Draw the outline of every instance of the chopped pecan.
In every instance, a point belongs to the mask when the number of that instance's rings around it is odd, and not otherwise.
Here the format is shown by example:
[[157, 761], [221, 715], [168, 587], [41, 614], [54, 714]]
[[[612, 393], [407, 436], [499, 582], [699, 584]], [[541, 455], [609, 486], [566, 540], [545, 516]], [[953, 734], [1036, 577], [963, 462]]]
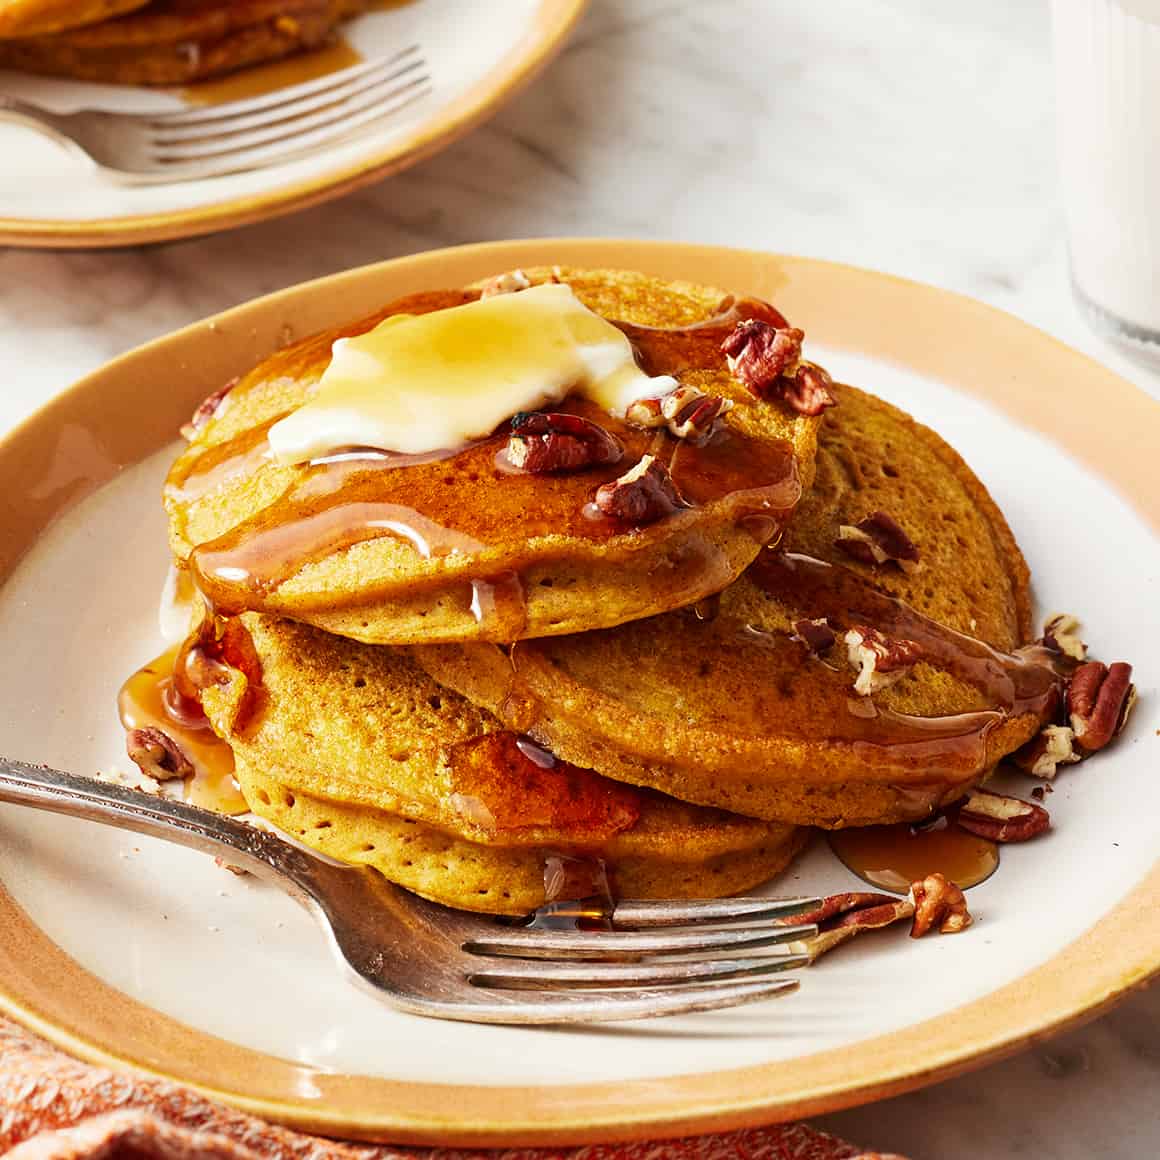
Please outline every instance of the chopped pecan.
[[911, 884], [910, 896], [915, 910], [910, 934], [912, 938], [922, 937], [936, 927], [943, 934], [957, 933], [966, 929], [972, 922], [963, 891], [941, 873], [937, 872]]
[[833, 379], [822, 367], [803, 360], [792, 376], [786, 375], [780, 381], [782, 398], [798, 413], [811, 417], [820, 415], [828, 408], [837, 405], [837, 399], [832, 390]]
[[1083, 751], [1094, 752], [1106, 746], [1123, 728], [1134, 705], [1136, 697], [1135, 686], [1131, 683], [1132, 666], [1121, 661], [1108, 666], [1096, 660], [1079, 665], [1069, 681], [1066, 696], [1066, 704], [1076, 743]]
[[1076, 752], [1074, 746], [1075, 733], [1070, 727], [1058, 725], [1048, 725], [1033, 739], [1013, 754], [1011, 760], [1022, 770], [1034, 776], [1050, 779], [1055, 776], [1059, 765], [1070, 764], [1080, 761], [1082, 755]]
[[899, 679], [926, 654], [918, 642], [903, 638], [889, 638], [879, 631], [866, 625], [855, 624], [845, 633], [844, 640], [847, 646], [847, 659], [852, 668], [859, 672], [853, 689], [860, 695], [867, 696], [884, 689]]
[[870, 892], [849, 892], [830, 896], [824, 899], [821, 906], [814, 910], [782, 921], [789, 923], [816, 924], [819, 933], [806, 939], [790, 944], [792, 950], [807, 954], [811, 963], [823, 954], [860, 933], [888, 926], [915, 913], [911, 899]]
[[221, 412], [225, 399], [239, 382], [239, 378], [235, 377], [205, 399], [195, 411], [189, 422], [183, 425], [180, 430], [181, 435], [188, 441], [192, 441], [196, 434]]
[[797, 368], [800, 361], [804, 332], [796, 327], [776, 328], [768, 323], [757, 319], [746, 319], [738, 323], [722, 344], [730, 371], [753, 393], [763, 399], [782, 397], [784, 387], [779, 381], [786, 372]]
[[1064, 613], [1053, 613], [1046, 619], [1041, 643], [1052, 651], [1080, 662], [1086, 661], [1087, 647], [1078, 634], [1080, 623], [1077, 617]]
[[821, 653], [826, 651], [834, 645], [837, 639], [834, 631], [825, 617], [814, 619], [801, 619], [794, 622], [793, 629], [796, 636], [802, 640], [813, 653]]
[[836, 546], [857, 561], [873, 566], [891, 561], [907, 572], [916, 568], [920, 558], [918, 549], [901, 526], [886, 512], [878, 510], [854, 525], [840, 524]]
[[624, 455], [620, 443], [608, 432], [597, 424], [579, 416], [566, 413], [521, 412], [511, 419], [511, 432], [506, 451], [508, 461], [516, 468], [531, 474], [565, 473], [615, 463]]
[[665, 427], [668, 421], [663, 412], [662, 401], [663, 397], [637, 399], [630, 404], [626, 410], [625, 417], [627, 422], [635, 426], [647, 429]]
[[1050, 826], [1050, 816], [1042, 806], [1013, 796], [982, 789], [972, 789], [956, 814], [956, 823], [969, 832], [996, 842], [1005, 843], [1026, 841], [1046, 831]]
[[605, 515], [638, 525], [651, 524], [685, 505], [666, 467], [652, 456], [646, 454], [636, 465], [615, 481], [603, 485], [596, 491], [595, 506]]
[[495, 275], [484, 284], [480, 293], [480, 298], [485, 299], [493, 296], [517, 292], [528, 288], [533, 284], [522, 269], [516, 269], [511, 271]]
[[192, 764], [178, 745], [168, 734], [154, 727], [144, 727], [130, 730], [126, 737], [126, 749], [129, 756], [145, 775], [159, 781], [183, 779], [192, 775], [194, 771]]
[[693, 387], [677, 387], [661, 399], [661, 412], [673, 437], [684, 439], [703, 437], [709, 433], [717, 419], [732, 409], [734, 404], [721, 396], [711, 396]]

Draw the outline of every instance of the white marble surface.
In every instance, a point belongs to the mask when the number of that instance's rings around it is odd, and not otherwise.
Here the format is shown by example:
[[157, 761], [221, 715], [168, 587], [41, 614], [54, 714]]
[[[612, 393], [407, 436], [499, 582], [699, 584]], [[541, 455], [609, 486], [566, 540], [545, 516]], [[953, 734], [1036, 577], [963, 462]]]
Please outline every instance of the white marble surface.
[[[1160, 398], [1160, 377], [1123, 359], [1084, 328], [1068, 293], [1054, 163], [1046, 2], [978, 0], [969, 5], [929, 4], [921, 0], [736, 0], [709, 4], [668, 0], [597, 0], [558, 64], [485, 127], [426, 164], [338, 203], [217, 237], [141, 250], [75, 254], [0, 251], [0, 429], [8, 427], [78, 376], [141, 341], [261, 293], [349, 266], [445, 244], [520, 236], [578, 234], [674, 238], [807, 254], [879, 268], [962, 291], [1011, 311], [1102, 359]], [[826, 1127], [869, 1145], [924, 1157], [1140, 1158], [1160, 1154], [1160, 988], [1132, 998], [1099, 1021], [972, 1075], [878, 1105], [824, 1118]]]

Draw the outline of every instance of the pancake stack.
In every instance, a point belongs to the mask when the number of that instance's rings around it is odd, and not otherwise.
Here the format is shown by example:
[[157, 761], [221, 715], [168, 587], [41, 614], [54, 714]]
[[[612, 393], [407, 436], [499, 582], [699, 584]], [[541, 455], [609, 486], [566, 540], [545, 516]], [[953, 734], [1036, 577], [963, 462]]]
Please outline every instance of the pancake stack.
[[327, 43], [340, 23], [368, 9], [372, 0], [0, 0], [0, 67], [103, 83], [146, 85], [175, 85], [192, 83], [313, 49]]
[[[801, 335], [768, 303], [619, 270], [518, 271], [472, 288], [410, 295], [371, 317], [289, 347], [205, 402], [164, 488], [173, 556], [197, 592], [193, 629], [173, 672], [182, 713], [200, 712], [233, 751], [237, 779], [249, 809], [308, 846], [344, 861], [367, 864], [419, 895], [469, 910], [517, 916], [565, 896], [714, 897], [750, 889], [784, 869], [814, 826], [838, 828], [925, 817], [985, 778], [999, 760], [1031, 740], [1058, 710], [1059, 678], [1021, 648], [1030, 636], [1029, 572], [1001, 514], [967, 466], [940, 438], [899, 411], [801, 359]], [[336, 340], [535, 285], [559, 283], [630, 339], [637, 366], [664, 391], [613, 414], [577, 393], [508, 419], [465, 445], [422, 455], [355, 445], [301, 462], [272, 453], [272, 428], [317, 400]]]

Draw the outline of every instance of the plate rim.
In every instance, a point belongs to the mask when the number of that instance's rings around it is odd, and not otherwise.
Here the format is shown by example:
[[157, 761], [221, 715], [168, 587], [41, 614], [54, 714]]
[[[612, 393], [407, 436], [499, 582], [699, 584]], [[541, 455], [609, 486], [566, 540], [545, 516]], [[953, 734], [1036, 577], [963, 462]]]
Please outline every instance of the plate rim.
[[[48, 938], [0, 887], [0, 1010], [82, 1058], [147, 1071], [271, 1120], [335, 1136], [401, 1143], [499, 1147], [639, 1139], [748, 1126], [821, 1113], [910, 1091], [1010, 1055], [1030, 1042], [1090, 1019], [1160, 973], [1160, 864], [1114, 907], [1058, 954], [995, 991], [929, 1020], [857, 1044], [788, 1060], [698, 1074], [563, 1087], [519, 1085], [487, 1087], [330, 1075], [214, 1038], [153, 1010], [95, 978]], [[842, 312], [848, 343], [826, 337], [823, 323], [813, 327], [825, 346], [857, 350], [931, 374], [1035, 427], [1114, 485], [1153, 528], [1160, 531], [1160, 467], [1135, 462], [1115, 436], [1124, 419], [1160, 434], [1160, 406], [1145, 393], [1093, 360], [1014, 316], [941, 288], [822, 260], [675, 243], [581, 239], [532, 239], [435, 250], [339, 273], [268, 295], [139, 347], [85, 377], [0, 439], [0, 497], [12, 495], [4, 479], [41, 460], [61, 419], [98, 416], [142, 391], [127, 385], [151, 359], [180, 364], [182, 352], [205, 352], [199, 372], [223, 382], [230, 364], [277, 346], [286, 310], [296, 303], [308, 326], [312, 310], [352, 312], [351, 295], [391, 283], [390, 292], [461, 283], [496, 270], [531, 264], [615, 265], [768, 294], [783, 286], [803, 302], [856, 297], [863, 312]], [[160, 447], [190, 399], [164, 398], [111, 448], [114, 459], [127, 464]], [[964, 318], [986, 329], [989, 340], [967, 367], [946, 365]], [[1092, 390], [1107, 404], [1081, 432], [1071, 420], [1060, 392], [1082, 399]], [[0, 500], [0, 521], [25, 520], [32, 541], [45, 524], [45, 511], [30, 513]], [[1010, 371], [1016, 364], [1036, 379], [1012, 393]], [[0, 584], [15, 562], [15, 550], [0, 560]], [[322, 1098], [301, 1096], [304, 1072]], [[61, 511], [77, 500], [76, 490], [54, 500]]]
[[560, 51], [591, 0], [539, 0], [530, 30], [473, 86], [401, 139], [337, 169], [272, 189], [178, 210], [81, 221], [0, 216], [0, 245], [38, 249], [94, 249], [149, 244], [202, 236], [278, 217], [330, 201], [417, 164], [462, 138], [526, 86]]

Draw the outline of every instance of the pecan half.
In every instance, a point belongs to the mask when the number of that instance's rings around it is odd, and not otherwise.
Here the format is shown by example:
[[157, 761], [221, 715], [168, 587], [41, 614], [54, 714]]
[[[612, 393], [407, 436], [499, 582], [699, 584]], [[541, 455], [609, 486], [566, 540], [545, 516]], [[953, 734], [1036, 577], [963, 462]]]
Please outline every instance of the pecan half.
[[1121, 661], [1108, 666], [1096, 660], [1079, 665], [1069, 681], [1066, 696], [1066, 706], [1077, 745], [1089, 753], [1105, 747], [1123, 728], [1134, 705], [1136, 697], [1135, 686], [1131, 683], [1132, 666]]
[[921, 938], [936, 927], [943, 934], [959, 933], [971, 925], [972, 919], [968, 909], [963, 891], [941, 873], [936, 872], [912, 884], [910, 894], [914, 907], [914, 915], [910, 934], [912, 938]]
[[896, 682], [926, 654], [918, 642], [904, 638], [888, 638], [882, 632], [866, 625], [855, 624], [845, 634], [848, 664], [859, 672], [853, 688], [859, 695], [867, 696], [877, 692]]
[[514, 467], [531, 474], [565, 473], [618, 462], [623, 454], [623, 447], [611, 434], [597, 424], [579, 416], [566, 413], [521, 412], [511, 419], [511, 433], [506, 450], [507, 459]]
[[1033, 739], [1012, 755], [1011, 760], [1026, 773], [1049, 780], [1054, 777], [1060, 765], [1076, 763], [1081, 760], [1082, 754], [1076, 752], [1074, 747], [1075, 733], [1070, 727], [1058, 725], [1048, 725]]
[[780, 398], [785, 388], [778, 382], [786, 372], [796, 368], [800, 360], [804, 332], [796, 327], [776, 328], [768, 323], [757, 319], [746, 319], [738, 323], [722, 344], [721, 349], [725, 355], [730, 372], [760, 399]]
[[853, 525], [840, 524], [836, 546], [852, 558], [867, 565], [875, 566], [892, 561], [905, 571], [912, 571], [917, 565], [920, 558], [919, 550], [901, 526], [886, 512], [879, 510]]
[[1045, 621], [1043, 635], [1041, 639], [1043, 645], [1052, 651], [1080, 662], [1086, 661], [1087, 647], [1078, 634], [1080, 622], [1075, 616], [1064, 613], [1053, 613]]
[[865, 931], [883, 928], [912, 915], [915, 911], [912, 900], [884, 894], [867, 892], [848, 892], [827, 897], [815, 910], [782, 921], [786, 923], [816, 924], [819, 933], [789, 945], [794, 952], [807, 954], [811, 963], [823, 954]]
[[634, 524], [642, 525], [654, 522], [685, 506], [666, 467], [652, 456], [646, 454], [636, 465], [615, 481], [602, 485], [596, 492], [595, 505], [602, 514]]
[[1043, 833], [1050, 827], [1050, 816], [1042, 806], [1011, 796], [987, 790], [975, 789], [970, 791], [956, 816], [956, 824], [969, 832], [996, 842], [1005, 843], [1026, 841]]
[[802, 640], [813, 653], [818, 654], [826, 651], [836, 643], [836, 634], [825, 617], [816, 619], [801, 619], [794, 622], [793, 629], [796, 636]]
[[496, 275], [489, 279], [483, 286], [480, 293], [480, 298], [485, 299], [493, 296], [521, 291], [530, 287], [532, 283], [523, 270], [517, 269]]
[[225, 399], [239, 382], [239, 378], [235, 377], [205, 399], [197, 408], [189, 421], [180, 428], [181, 435], [188, 441], [192, 441], [196, 434], [221, 412]]
[[154, 727], [144, 727], [130, 730], [126, 736], [126, 749], [129, 757], [145, 775], [159, 781], [183, 779], [192, 775], [194, 771], [193, 766], [180, 747], [168, 734]]

